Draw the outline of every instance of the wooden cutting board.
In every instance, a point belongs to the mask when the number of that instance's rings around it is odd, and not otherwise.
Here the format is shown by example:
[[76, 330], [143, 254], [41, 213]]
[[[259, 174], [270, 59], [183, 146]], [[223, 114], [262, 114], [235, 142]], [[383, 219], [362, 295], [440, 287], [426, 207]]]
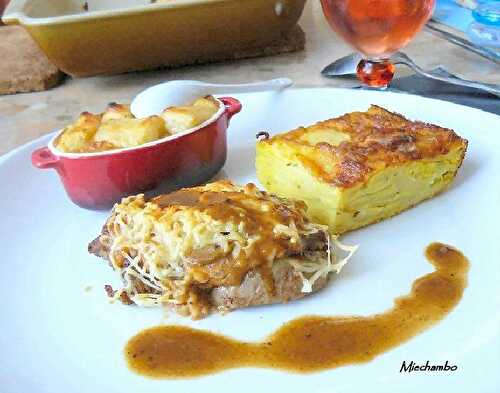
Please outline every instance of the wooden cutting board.
[[64, 78], [64, 74], [53, 65], [39, 48], [28, 33], [21, 26], [0, 26], [0, 52], [1, 56], [0, 67], [0, 94], [11, 94], [25, 92], [40, 91], [49, 89], [61, 83]]

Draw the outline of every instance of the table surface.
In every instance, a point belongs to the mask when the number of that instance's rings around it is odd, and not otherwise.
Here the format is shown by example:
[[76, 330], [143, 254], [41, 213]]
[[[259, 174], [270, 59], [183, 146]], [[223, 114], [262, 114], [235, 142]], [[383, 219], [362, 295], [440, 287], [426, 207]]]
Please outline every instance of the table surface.
[[[305, 51], [271, 57], [245, 60], [234, 62], [186, 67], [174, 70], [161, 70], [102, 77], [79, 79], [68, 78], [63, 85], [46, 92], [28, 93], [0, 97], [0, 154], [5, 153], [33, 139], [67, 125], [82, 111], [101, 112], [109, 102], [130, 102], [135, 95], [148, 86], [173, 79], [193, 79], [225, 83], [245, 82], [285, 76], [293, 79], [296, 87], [311, 87], [324, 86], [351, 87], [358, 83], [354, 80], [336, 78], [330, 79], [322, 77], [320, 72], [323, 67], [338, 58], [352, 52], [329, 28], [322, 14], [319, 1], [309, 1], [299, 23], [306, 33], [306, 47]], [[485, 82], [498, 83], [500, 76], [500, 67], [493, 63], [448, 42], [424, 30], [416, 38], [404, 51], [424, 68], [433, 68], [440, 64], [445, 65], [448, 70], [466, 78]], [[406, 75], [410, 73], [407, 69], [398, 68], [398, 75]]]

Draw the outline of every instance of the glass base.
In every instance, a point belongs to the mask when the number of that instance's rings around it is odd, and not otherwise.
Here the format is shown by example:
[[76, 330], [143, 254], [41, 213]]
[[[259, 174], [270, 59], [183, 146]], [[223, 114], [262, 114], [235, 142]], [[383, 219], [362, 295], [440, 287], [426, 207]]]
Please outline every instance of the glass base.
[[392, 80], [395, 72], [395, 66], [388, 59], [374, 60], [366, 60], [362, 59], [357, 66], [357, 78], [365, 85], [374, 88], [386, 88]]

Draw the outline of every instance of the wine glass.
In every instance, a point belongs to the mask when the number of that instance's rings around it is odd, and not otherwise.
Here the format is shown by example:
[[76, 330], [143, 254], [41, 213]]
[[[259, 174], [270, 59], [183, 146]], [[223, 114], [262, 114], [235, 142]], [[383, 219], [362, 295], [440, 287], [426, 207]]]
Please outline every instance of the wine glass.
[[364, 85], [377, 88], [385, 88], [392, 80], [396, 68], [390, 61], [390, 56], [409, 43], [416, 34], [421, 29], [431, 16], [435, 5], [435, 0], [321, 0], [324, 14], [332, 29], [362, 54], [363, 58], [357, 66], [357, 75]]

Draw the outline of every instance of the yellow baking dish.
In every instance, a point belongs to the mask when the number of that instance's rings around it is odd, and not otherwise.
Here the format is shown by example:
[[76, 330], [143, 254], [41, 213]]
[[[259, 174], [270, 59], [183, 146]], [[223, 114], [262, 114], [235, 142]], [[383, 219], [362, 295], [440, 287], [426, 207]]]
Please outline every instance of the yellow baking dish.
[[305, 0], [169, 0], [165, 1], [139, 0], [88, 0], [61, 0], [48, 2], [44, 0], [11, 0], [2, 19], [7, 24], [22, 24], [53, 63], [66, 73], [75, 76], [85, 76], [116, 73], [168, 66], [176, 66], [222, 59], [242, 52], [255, 50], [270, 44], [279, 39], [295, 26], [304, 8]]

